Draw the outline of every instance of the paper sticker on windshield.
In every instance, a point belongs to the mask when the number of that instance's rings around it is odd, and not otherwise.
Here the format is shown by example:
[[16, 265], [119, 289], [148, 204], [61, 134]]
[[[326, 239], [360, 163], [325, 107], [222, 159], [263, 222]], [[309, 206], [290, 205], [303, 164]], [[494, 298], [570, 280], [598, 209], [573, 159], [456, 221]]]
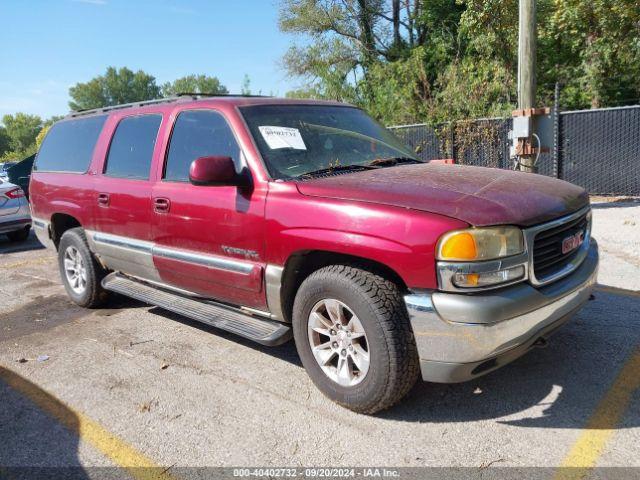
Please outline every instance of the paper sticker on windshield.
[[274, 149], [289, 148], [299, 150], [307, 150], [299, 130], [295, 128], [276, 126], [259, 126], [260, 131], [269, 148]]

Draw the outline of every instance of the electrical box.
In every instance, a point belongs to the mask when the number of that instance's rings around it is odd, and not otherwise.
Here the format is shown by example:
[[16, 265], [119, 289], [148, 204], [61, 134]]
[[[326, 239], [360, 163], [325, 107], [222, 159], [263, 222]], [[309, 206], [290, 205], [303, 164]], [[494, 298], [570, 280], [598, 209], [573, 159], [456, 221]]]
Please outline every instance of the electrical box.
[[518, 116], [513, 118], [513, 135], [512, 133], [514, 139], [523, 138], [528, 138], [531, 134], [532, 120], [532, 116]]

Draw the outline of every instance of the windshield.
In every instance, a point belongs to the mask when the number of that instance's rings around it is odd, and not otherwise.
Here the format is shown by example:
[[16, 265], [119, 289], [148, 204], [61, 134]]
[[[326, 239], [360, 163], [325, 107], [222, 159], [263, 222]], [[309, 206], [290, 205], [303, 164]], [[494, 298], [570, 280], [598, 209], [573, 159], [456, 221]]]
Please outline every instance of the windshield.
[[359, 109], [351, 107], [316, 105], [260, 105], [240, 108], [272, 178], [283, 179], [297, 178], [328, 169], [342, 170], [346, 168], [359, 166], [366, 167], [382, 160], [399, 158], [415, 160], [414, 154], [391, 133]]

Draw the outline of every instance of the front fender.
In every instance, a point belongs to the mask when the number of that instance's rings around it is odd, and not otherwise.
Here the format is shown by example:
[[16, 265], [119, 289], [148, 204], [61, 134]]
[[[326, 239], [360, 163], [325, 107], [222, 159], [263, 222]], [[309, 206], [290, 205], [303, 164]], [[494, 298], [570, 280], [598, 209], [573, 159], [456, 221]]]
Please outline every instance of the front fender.
[[468, 227], [466, 223], [439, 215], [410, 209], [365, 202], [358, 202], [336, 199], [301, 196], [298, 192], [279, 185], [275, 191], [269, 191], [266, 210], [267, 222], [266, 248], [268, 263], [283, 266], [291, 256], [304, 251], [325, 251], [368, 259], [384, 265], [398, 274], [409, 288], [424, 289], [438, 288], [435, 267], [435, 252], [436, 244], [441, 235], [450, 230]]

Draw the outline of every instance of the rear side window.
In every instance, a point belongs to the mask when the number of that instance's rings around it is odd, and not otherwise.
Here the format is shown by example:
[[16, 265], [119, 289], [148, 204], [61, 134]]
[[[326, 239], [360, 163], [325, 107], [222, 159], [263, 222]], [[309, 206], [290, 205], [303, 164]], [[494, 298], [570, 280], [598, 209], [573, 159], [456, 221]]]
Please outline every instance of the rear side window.
[[103, 115], [64, 121], [54, 124], [44, 140], [36, 159], [34, 170], [43, 171], [68, 172], [82, 173], [87, 171], [90, 164], [95, 146], [107, 116]]
[[141, 115], [124, 118], [119, 122], [111, 142], [104, 172], [107, 175], [115, 177], [135, 179], [148, 179], [149, 177], [151, 163], [158, 132], [162, 119], [162, 115]]
[[168, 181], [175, 181], [188, 182], [190, 165], [197, 158], [207, 156], [224, 156], [231, 157], [236, 165], [236, 169], [239, 169], [240, 149], [230, 128], [222, 115], [210, 110], [193, 110], [180, 113], [175, 123], [173, 130], [163, 178]]

